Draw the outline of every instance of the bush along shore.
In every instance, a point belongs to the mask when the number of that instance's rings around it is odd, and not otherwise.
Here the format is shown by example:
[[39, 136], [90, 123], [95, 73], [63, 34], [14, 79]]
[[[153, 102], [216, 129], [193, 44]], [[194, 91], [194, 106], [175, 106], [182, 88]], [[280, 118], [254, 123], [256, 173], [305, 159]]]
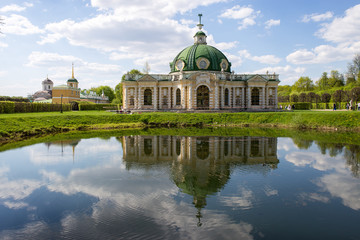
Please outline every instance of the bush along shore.
[[329, 130], [360, 131], [360, 113], [352, 111], [327, 111], [329, 112], [311, 111], [277, 112], [255, 112], [250, 113], [246, 112], [234, 113], [159, 113], [123, 114], [115, 114], [110, 112], [96, 111], [81, 111], [77, 112], [65, 112], [61, 114], [56, 112], [44, 113], [1, 114], [0, 115], [0, 143], [19, 140], [30, 137], [76, 130], [110, 129], [133, 128], [156, 127], [263, 127], [268, 127]]

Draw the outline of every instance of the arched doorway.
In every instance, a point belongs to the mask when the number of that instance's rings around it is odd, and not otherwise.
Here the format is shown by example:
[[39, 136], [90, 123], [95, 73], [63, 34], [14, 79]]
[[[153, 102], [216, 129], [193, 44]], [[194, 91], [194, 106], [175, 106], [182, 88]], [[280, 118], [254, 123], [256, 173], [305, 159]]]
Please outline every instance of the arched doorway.
[[144, 105], [152, 105], [152, 93], [151, 89], [146, 89], [144, 92]]
[[201, 85], [203, 86], [199, 86], [197, 90], [197, 108], [200, 109], [208, 109], [209, 107], [209, 88], [207, 86]]
[[259, 88], [253, 88], [251, 92], [251, 104], [254, 105], [260, 105], [260, 93]]

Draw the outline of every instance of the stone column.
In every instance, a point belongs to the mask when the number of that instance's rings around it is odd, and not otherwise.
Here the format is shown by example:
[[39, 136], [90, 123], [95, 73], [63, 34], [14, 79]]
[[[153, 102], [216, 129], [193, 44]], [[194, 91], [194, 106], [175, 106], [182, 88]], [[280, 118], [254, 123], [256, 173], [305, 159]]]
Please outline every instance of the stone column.
[[266, 101], [265, 96], [265, 87], [263, 87], [262, 90], [262, 96], [261, 107], [264, 108], [265, 108], [265, 99]]
[[244, 109], [245, 107], [245, 88], [243, 87], [240, 89], [242, 90], [241, 95], [241, 105]]
[[251, 87], [248, 87], [247, 101], [248, 105], [247, 103], [247, 108], [251, 108]]
[[215, 105], [214, 103], [215, 107], [215, 110], [218, 110], [219, 108], [219, 88], [217, 83], [215, 83]]
[[124, 96], [124, 109], [127, 109], [128, 107], [128, 87], [125, 87]]
[[181, 86], [181, 108], [184, 109], [185, 109], [185, 102], [186, 100], [185, 95], [186, 97], [185, 91], [185, 89], [186, 91], [185, 86]]
[[142, 107], [143, 102], [143, 98], [141, 92], [142, 94], [142, 89], [140, 86], [138, 89], [138, 109], [141, 109]]
[[134, 90], [134, 109], [137, 109], [138, 107], [138, 87], [136, 86]]
[[220, 93], [221, 91], [220, 98], [219, 97], [220, 100], [220, 108], [224, 108], [224, 86], [220, 86]]
[[192, 102], [193, 98], [193, 89], [191, 85], [189, 87], [189, 94], [188, 92], [189, 100], [189, 107], [187, 108], [192, 109], [193, 109], [193, 104], [192, 106], [193, 100]]
[[162, 109], [163, 109], [163, 104], [162, 106], [163, 100], [162, 102], [163, 99], [163, 95], [164, 97], [163, 93], [163, 89], [160, 87], [159, 88], [159, 108]]
[[229, 105], [227, 106], [230, 108], [232, 108], [232, 94], [233, 96], [232, 91], [232, 87], [229, 87], [228, 90], [229, 93], [228, 100]]
[[278, 101], [278, 95], [277, 97], [278, 93], [277, 92], [278, 88], [276, 87], [275, 86], [275, 91], [274, 96], [275, 100], [275, 104], [274, 108], [277, 109]]
[[168, 101], [167, 105], [168, 109], [169, 109], [173, 108], [171, 107], [172, 105], [172, 101], [173, 99], [172, 94], [171, 87], [168, 87], [168, 94], [167, 92], [168, 96]]
[[236, 89], [234, 86], [233, 91], [233, 96], [232, 100], [233, 104], [233, 108], [237, 107], [236, 106]]
[[157, 86], [156, 86], [152, 89], [154, 89], [153, 98], [153, 102], [154, 108], [152, 109], [157, 110], [157, 101], [158, 95], [157, 90]]

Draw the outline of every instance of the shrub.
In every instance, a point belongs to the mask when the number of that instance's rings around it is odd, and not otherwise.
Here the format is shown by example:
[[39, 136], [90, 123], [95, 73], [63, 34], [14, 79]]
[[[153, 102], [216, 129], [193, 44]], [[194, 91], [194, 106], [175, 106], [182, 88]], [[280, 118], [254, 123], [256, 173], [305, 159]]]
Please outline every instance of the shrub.
[[98, 111], [110, 109], [117, 109], [117, 105], [113, 104], [86, 104], [80, 103], [79, 105], [79, 109], [80, 111], [91, 110], [98, 110]]

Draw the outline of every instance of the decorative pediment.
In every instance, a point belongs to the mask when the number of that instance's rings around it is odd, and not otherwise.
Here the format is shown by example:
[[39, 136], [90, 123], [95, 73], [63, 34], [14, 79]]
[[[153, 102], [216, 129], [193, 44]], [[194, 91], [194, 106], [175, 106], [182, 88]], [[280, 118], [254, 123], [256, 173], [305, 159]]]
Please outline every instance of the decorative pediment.
[[265, 78], [259, 75], [256, 75], [247, 80], [248, 83], [266, 83], [267, 81]]
[[145, 75], [137, 80], [143, 82], [149, 82], [149, 81], [153, 82], [158, 80], [156, 79], [150, 75], [148, 74]]

